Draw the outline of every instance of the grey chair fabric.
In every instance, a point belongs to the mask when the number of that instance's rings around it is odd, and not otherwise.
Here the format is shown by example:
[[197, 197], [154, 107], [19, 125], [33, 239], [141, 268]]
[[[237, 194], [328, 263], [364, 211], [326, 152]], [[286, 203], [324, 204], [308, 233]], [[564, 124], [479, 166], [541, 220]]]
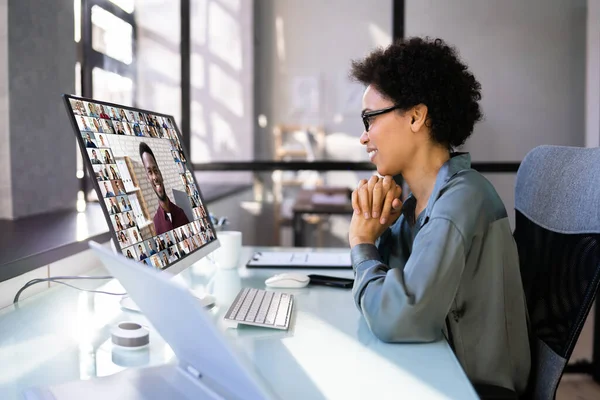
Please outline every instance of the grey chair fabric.
[[521, 274], [529, 313], [532, 359], [532, 367], [527, 398], [540, 399], [553, 399], [564, 368], [570, 357], [597, 292], [600, 281], [600, 148], [593, 149], [556, 146], [541, 146], [532, 150], [524, 159], [517, 174], [515, 193], [516, 228], [514, 234], [519, 253]]
[[600, 233], [600, 148], [586, 148], [555, 146], [546, 145], [537, 147], [528, 153], [521, 164], [517, 174], [515, 193], [515, 208], [529, 219], [542, 227], [555, 232], [568, 234], [589, 233]]

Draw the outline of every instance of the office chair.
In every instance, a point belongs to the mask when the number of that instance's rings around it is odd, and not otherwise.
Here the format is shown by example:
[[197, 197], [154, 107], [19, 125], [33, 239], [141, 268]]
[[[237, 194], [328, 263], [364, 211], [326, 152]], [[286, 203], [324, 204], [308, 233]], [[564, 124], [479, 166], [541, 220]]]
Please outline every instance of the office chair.
[[[531, 370], [527, 390], [522, 399], [547, 400], [554, 399], [562, 374], [574, 348], [597, 292], [600, 280], [600, 148], [593, 149], [556, 146], [540, 146], [529, 152], [519, 167], [515, 188], [516, 227], [514, 236], [518, 249], [521, 274], [529, 316], [529, 330], [531, 353]], [[474, 384], [475, 389], [482, 399], [517, 399], [516, 393], [504, 388], [483, 384]]]
[[531, 370], [526, 398], [537, 399], [553, 399], [565, 367], [571, 355], [596, 295], [600, 280], [600, 148], [583, 148], [556, 146], [540, 146], [529, 152], [519, 167], [515, 188], [516, 227], [514, 237], [518, 248], [521, 275], [526, 298], [530, 325], [530, 343], [532, 355]]

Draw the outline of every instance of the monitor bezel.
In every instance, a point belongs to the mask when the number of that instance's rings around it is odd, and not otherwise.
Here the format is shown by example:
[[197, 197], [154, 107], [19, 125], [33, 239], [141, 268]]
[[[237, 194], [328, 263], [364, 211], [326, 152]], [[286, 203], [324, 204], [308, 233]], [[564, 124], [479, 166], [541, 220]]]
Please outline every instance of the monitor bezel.
[[[159, 116], [165, 118], [169, 118], [172, 122], [186, 160], [186, 167], [191, 173], [195, 185], [198, 190], [201, 202], [209, 216], [208, 209], [204, 198], [201, 187], [198, 183], [192, 167], [191, 159], [187, 148], [183, 139], [175, 118], [171, 115], [140, 108], [133, 107], [69, 94], [63, 94], [64, 104], [77, 140], [84, 164], [93, 181], [94, 188], [99, 199], [104, 199], [101, 195], [101, 191], [98, 180], [95, 178], [95, 174], [92, 163], [87, 154], [85, 144], [75, 117], [76, 116], [69, 100], [85, 101], [110, 107], [122, 108], [128, 111], [139, 112]], [[183, 271], [221, 246], [218, 237], [218, 233], [215, 228], [210, 217], [208, 219], [210, 227], [214, 233], [215, 239], [196, 249], [172, 263], [160, 271], [171, 275], [175, 275]], [[99, 201], [104, 214], [105, 220], [109, 229], [114, 247], [121, 256], [126, 257], [123, 253], [117, 237], [117, 234], [110, 220], [110, 214], [105, 201]]]

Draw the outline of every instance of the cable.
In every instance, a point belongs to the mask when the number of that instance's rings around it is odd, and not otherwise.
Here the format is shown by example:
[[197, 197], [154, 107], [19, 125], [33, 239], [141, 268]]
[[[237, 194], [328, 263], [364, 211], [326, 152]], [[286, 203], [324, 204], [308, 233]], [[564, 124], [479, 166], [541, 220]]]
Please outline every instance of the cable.
[[117, 293], [102, 291], [98, 291], [89, 289], [85, 289], [74, 286], [58, 280], [59, 279], [71, 279], [75, 280], [80, 279], [110, 279], [113, 277], [68, 277], [56, 277], [41, 279], [35, 279], [30, 281], [23, 286], [17, 293], [13, 301], [13, 304], [17, 304], [20, 294], [29, 287], [41, 282], [53, 282], [65, 285], [81, 291], [89, 292], [94, 293], [98, 293], [112, 295], [124, 295], [127, 293]]
[[85, 289], [74, 286], [61, 281], [62, 280], [85, 280], [89, 279], [94, 280], [99, 280], [112, 279], [115, 277], [109, 276], [99, 276], [95, 277], [89, 276], [54, 276], [56, 277], [44, 278], [39, 278], [31, 280], [28, 282], [17, 292], [13, 301], [13, 305], [17, 303], [22, 292], [28, 288], [38, 283], [45, 282], [53, 282], [61, 284], [78, 290], [87, 292], [104, 294], [113, 295], [124, 295], [127, 293], [114, 293], [110, 292], [93, 290], [89, 289]]

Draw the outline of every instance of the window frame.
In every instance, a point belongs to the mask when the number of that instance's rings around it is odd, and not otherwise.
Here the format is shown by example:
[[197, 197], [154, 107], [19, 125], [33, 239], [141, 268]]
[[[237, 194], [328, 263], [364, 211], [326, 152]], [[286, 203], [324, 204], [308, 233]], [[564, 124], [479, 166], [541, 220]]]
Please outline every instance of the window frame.
[[[123, 76], [131, 79], [133, 83], [133, 102], [129, 105], [137, 109], [137, 26], [135, 16], [135, 9], [130, 14], [115, 4], [108, 0], [81, 0], [81, 14], [80, 18], [81, 22], [81, 36], [80, 40], [77, 44], [77, 60], [80, 64], [80, 68], [81, 94], [83, 97], [94, 98], [93, 89], [93, 69], [97, 68]], [[127, 64], [119, 60], [113, 58], [94, 49], [92, 43], [92, 9], [95, 5], [103, 9], [128, 23], [132, 26], [132, 60], [131, 64]], [[80, 191], [83, 191], [86, 202], [88, 201], [88, 193], [93, 187], [89, 181], [89, 174], [84, 167], [83, 175], [79, 180]]]

